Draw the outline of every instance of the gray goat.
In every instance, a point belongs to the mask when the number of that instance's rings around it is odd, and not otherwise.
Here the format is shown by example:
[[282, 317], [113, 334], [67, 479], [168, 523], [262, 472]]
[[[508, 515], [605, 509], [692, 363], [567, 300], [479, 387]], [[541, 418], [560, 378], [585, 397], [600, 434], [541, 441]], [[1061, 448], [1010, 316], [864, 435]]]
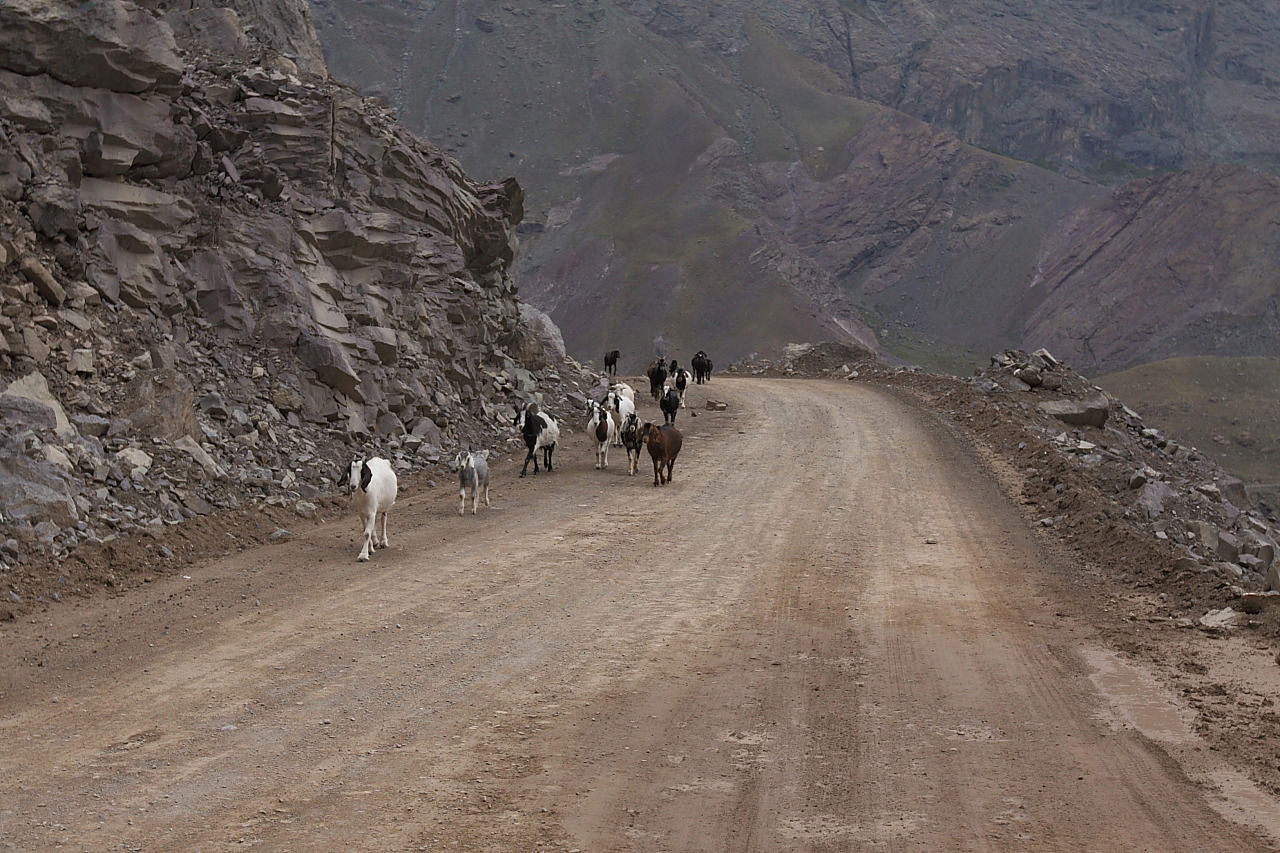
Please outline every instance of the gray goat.
[[487, 462], [489, 451], [484, 450], [476, 452], [464, 451], [457, 455], [452, 466], [459, 474], [460, 515], [464, 515], [468, 492], [470, 491], [473, 504], [473, 514], [477, 513], [481, 490], [483, 490], [486, 507], [490, 506], [489, 493], [490, 474]]

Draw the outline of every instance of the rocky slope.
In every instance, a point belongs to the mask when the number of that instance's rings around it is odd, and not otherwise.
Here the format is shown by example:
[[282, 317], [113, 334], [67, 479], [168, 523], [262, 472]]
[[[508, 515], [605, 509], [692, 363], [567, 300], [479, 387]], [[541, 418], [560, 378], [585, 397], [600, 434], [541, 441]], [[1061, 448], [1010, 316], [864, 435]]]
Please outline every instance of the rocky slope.
[[560, 400], [587, 379], [564, 355], [558, 332], [544, 316], [519, 303], [510, 270], [523, 195], [516, 181], [476, 183], [447, 155], [401, 128], [385, 109], [328, 79], [305, 4], [288, 0], [139, 5], [123, 0], [90, 4], [17, 0], [0, 6], [0, 408], [0, 566], [255, 501], [294, 505], [305, 515], [353, 454], [378, 450], [407, 471], [440, 459], [452, 447], [504, 437], [511, 401], [543, 395]]
[[[1146, 358], [1214, 350], [1215, 332], [1250, 315], [1275, 287], [1257, 281], [1258, 242], [1275, 236], [1255, 215], [1280, 201], [1264, 170], [1277, 168], [1276, 20], [1242, 0], [1192, 0], [1174, 3], [1013, 4], [990, 0], [937, 4], [832, 0], [782, 4], [751, 0], [633, 0], [621, 3], [457, 0], [416, 4], [313, 0], [328, 56], [337, 71], [392, 103], [411, 126], [422, 128], [479, 171], [514, 168], [530, 190], [529, 238], [517, 263], [531, 298], [562, 325], [570, 351], [584, 358], [618, 346], [637, 368], [655, 349], [687, 352], [703, 347], [730, 359], [800, 340], [840, 336], [867, 344], [916, 339], [903, 356], [950, 364], [958, 352], [1051, 341], [1087, 369], [1116, 369]], [[1154, 324], [1143, 309], [1173, 248], [1175, 297]], [[1133, 270], [1118, 271], [1120, 250], [1145, 281], [1130, 299], [1113, 297]], [[1253, 324], [1246, 335], [1259, 353], [1280, 349], [1274, 330]], [[1111, 190], [1116, 181], [1178, 168], [1192, 171]], [[1158, 229], [1160, 214], [1182, 210], [1176, 235]], [[1193, 226], [1196, 203], [1214, 210], [1211, 228]], [[1218, 304], [1215, 322], [1199, 309], [1177, 311], [1187, 301]], [[1106, 238], [1112, 250], [1071, 274]], [[1084, 304], [1106, 305], [1105, 315], [1089, 316]], [[1222, 173], [1217, 161], [1247, 166]], [[1123, 240], [1101, 236], [1123, 226]]]

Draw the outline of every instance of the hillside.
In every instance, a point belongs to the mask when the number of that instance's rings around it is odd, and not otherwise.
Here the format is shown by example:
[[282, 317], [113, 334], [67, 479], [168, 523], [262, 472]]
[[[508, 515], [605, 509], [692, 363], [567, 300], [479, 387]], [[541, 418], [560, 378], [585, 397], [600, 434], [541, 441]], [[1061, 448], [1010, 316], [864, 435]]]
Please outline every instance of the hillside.
[[[236, 507], [272, 503], [308, 515], [352, 457], [377, 451], [405, 472], [435, 463], [464, 442], [479, 446], [507, 435], [512, 403], [540, 395], [561, 399], [586, 378], [565, 357], [555, 328], [518, 301], [510, 269], [523, 194], [516, 181], [477, 182], [450, 157], [397, 124], [385, 109], [328, 78], [304, 3], [290, 1], [141, 6], [122, 0], [92, 5], [22, 0], [0, 6], [0, 376], [0, 567], [115, 539]], [[10, 576], [11, 601], [24, 595]]]
[[1252, 490], [1272, 507], [1280, 507], [1275, 497], [1280, 494], [1280, 422], [1276, 421], [1280, 404], [1280, 359], [1255, 357], [1240, 358], [1204, 357], [1167, 359], [1099, 377], [1098, 384], [1151, 419], [1162, 424], [1177, 440], [1193, 445], [1227, 469], [1256, 485]]
[[[516, 172], [529, 192], [529, 216], [517, 268], [529, 296], [561, 323], [569, 350], [583, 359], [615, 345], [634, 355], [634, 369], [655, 349], [709, 349], [728, 359], [821, 337], [927, 341], [903, 354], [930, 363], [929, 349], [987, 351], [1014, 344], [1037, 347], [1045, 336], [1083, 369], [1116, 369], [1152, 357], [1214, 351], [1215, 333], [1249, 317], [1275, 286], [1257, 279], [1257, 241], [1273, 238], [1270, 222], [1253, 216], [1278, 204], [1276, 188], [1264, 170], [1277, 166], [1276, 21], [1243, 2], [1034, 4], [974, 0], [948, 5], [823, 0], [791, 5], [742, 0], [548, 4], [526, 0], [416, 4], [314, 0], [317, 23], [335, 73], [388, 100], [408, 124], [428, 131], [473, 170]], [[1160, 341], [1145, 345], [1146, 295], [1130, 304], [1096, 291], [1094, 267], [1073, 276], [1069, 259], [1090, 257], [1109, 210], [1130, 211], [1137, 196], [1146, 211], [1210, 204], [1213, 227], [1183, 227], [1173, 238], [1144, 227], [1125, 231], [1125, 254], [1148, 271], [1142, 294], [1166, 285], [1154, 272], [1176, 239], [1179, 298], [1215, 303], [1214, 315], [1188, 311], [1160, 316]], [[1245, 336], [1257, 354], [1280, 350], [1275, 331], [1253, 323]], [[1107, 305], [1107, 317], [1088, 316], [1071, 307], [1080, 300]], [[1173, 170], [1187, 174], [1126, 187], [1120, 182]], [[1219, 161], [1242, 167], [1228, 177], [1213, 169]]]

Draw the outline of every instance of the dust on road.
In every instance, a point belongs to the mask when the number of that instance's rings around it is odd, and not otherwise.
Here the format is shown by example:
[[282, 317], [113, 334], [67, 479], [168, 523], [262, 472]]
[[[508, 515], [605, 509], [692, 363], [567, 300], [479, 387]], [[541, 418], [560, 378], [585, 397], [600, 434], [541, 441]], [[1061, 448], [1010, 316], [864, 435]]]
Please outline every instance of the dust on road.
[[0, 850], [139, 850], [786, 851], [809, 850], [1258, 850], [1273, 842], [1224, 816], [1219, 794], [1201, 780], [1222, 769], [1188, 748], [1182, 762], [1121, 719], [1091, 680], [1092, 633], [1061, 600], [1065, 593], [1017, 513], [959, 444], [909, 405], [868, 387], [834, 382], [720, 379], [692, 394], [730, 400], [729, 412], [679, 415], [687, 439], [671, 485], [654, 489], [648, 462], [630, 479], [620, 450], [601, 473], [580, 430], [556, 453], [557, 471], [519, 482], [510, 463], [494, 468], [493, 509], [459, 518], [451, 488], [408, 497], [391, 516], [392, 548], [356, 565], [355, 520], [345, 518], [291, 542], [249, 551], [112, 599], [5, 627], [0, 725]]

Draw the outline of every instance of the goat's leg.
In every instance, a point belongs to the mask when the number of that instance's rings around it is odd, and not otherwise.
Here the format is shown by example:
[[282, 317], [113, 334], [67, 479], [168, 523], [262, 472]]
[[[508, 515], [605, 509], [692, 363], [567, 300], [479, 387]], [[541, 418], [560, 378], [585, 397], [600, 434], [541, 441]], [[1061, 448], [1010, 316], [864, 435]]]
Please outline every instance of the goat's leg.
[[385, 548], [389, 547], [388, 527], [389, 517], [389, 509], [382, 512], [382, 532], [381, 547]]
[[661, 484], [660, 477], [660, 464], [657, 458], [653, 458], [654, 478], [653, 486], [658, 486]]
[[526, 474], [530, 460], [534, 461], [535, 469], [535, 475], [537, 472], [537, 461], [533, 445], [528, 445], [528, 452], [521, 472], [519, 476], [523, 478]]
[[545, 467], [548, 472], [553, 471], [552, 456], [555, 445], [551, 445], [544, 448], [545, 463]]
[[478, 505], [480, 497], [480, 487], [478, 483], [473, 488], [473, 515], [478, 514]]
[[373, 547], [373, 533], [375, 520], [374, 515], [371, 513], [363, 518], [364, 523], [363, 536], [363, 546], [361, 551], [356, 560], [360, 562], [368, 561]]
[[489, 486], [487, 482], [484, 485], [484, 496], [485, 502], [487, 507], [491, 506], [490, 502], [489, 493]]
[[466, 487], [460, 487], [459, 492], [460, 502], [459, 515], [465, 515], [466, 491]]

